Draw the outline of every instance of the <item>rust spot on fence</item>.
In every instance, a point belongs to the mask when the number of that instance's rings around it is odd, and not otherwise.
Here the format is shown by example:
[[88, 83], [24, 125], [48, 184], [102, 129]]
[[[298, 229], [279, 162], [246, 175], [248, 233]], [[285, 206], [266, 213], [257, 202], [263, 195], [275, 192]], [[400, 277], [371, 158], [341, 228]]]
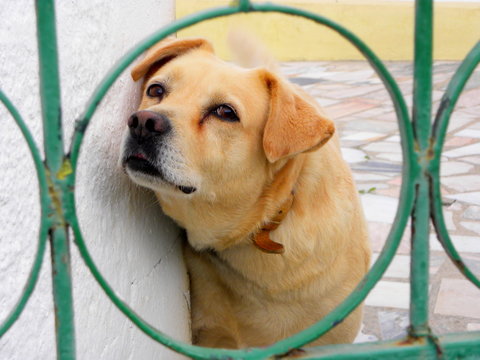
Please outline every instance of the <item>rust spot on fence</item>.
[[75, 121], [75, 132], [81, 133], [81, 134], [85, 133], [86, 129], [88, 125], [88, 121], [85, 119], [79, 119]]
[[293, 349], [281, 355], [276, 356], [272, 359], [279, 360], [277, 359], [290, 358], [298, 358], [302, 356], [306, 353], [306, 351], [300, 348], [296, 349]]
[[464, 274], [466, 273], [466, 267], [462, 260], [460, 259], [451, 259], [457, 268]]
[[343, 322], [344, 319], [342, 318], [343, 319], [338, 319], [333, 322], [331, 327], [333, 328], [334, 327], [338, 325]]
[[48, 215], [53, 221], [50, 229], [55, 229], [66, 225], [63, 210], [61, 196], [61, 191], [55, 183], [50, 170], [45, 163], [46, 175], [46, 179], [48, 187], [48, 192], [50, 199], [50, 210]]
[[426, 342], [424, 337], [418, 337], [410, 335], [409, 334], [406, 338], [399, 341], [395, 343], [395, 345], [400, 346], [409, 346], [415, 344], [425, 344], [425, 342]]
[[73, 172], [70, 159], [69, 157], [65, 157], [59, 170], [57, 174], [57, 178], [61, 180], [63, 180]]

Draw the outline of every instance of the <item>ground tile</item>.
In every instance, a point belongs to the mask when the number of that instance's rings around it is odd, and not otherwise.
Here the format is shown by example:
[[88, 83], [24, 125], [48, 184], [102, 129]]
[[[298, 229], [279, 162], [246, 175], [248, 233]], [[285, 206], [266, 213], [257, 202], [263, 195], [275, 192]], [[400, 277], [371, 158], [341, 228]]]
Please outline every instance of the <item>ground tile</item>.
[[454, 223], [453, 216], [453, 212], [444, 210], [443, 213], [446, 226], [448, 230], [456, 230], [456, 227]]
[[478, 113], [474, 115], [471, 116], [475, 119], [475, 122], [469, 125], [469, 128], [474, 129], [479, 129], [480, 131], [480, 122], [478, 121], [480, 117], [479, 117]]
[[366, 153], [360, 150], [351, 148], [341, 148], [342, 155], [343, 159], [349, 163], [358, 163], [366, 160]]
[[290, 82], [304, 87], [305, 90], [306, 88], [306, 87], [311, 85], [318, 84], [319, 80], [318, 79], [303, 77], [297, 77], [293, 78], [290, 78]]
[[461, 222], [460, 224], [465, 228], [480, 235], [480, 222]]
[[[346, 129], [354, 131], [370, 131], [374, 130], [379, 132], [388, 133], [392, 132], [397, 131], [398, 127], [397, 127], [396, 123], [377, 120], [365, 119], [352, 120], [350, 119], [344, 122], [344, 125]], [[354, 115], [357, 116], [361, 113]]]
[[392, 308], [409, 309], [410, 292], [410, 288], [408, 283], [395, 282], [389, 281], [379, 281], [366, 298], [365, 303], [368, 306], [387, 307]]
[[375, 79], [370, 79], [374, 73], [374, 71], [372, 70], [362, 70], [358, 71], [348, 71], [336, 73], [335, 76], [326, 76], [324, 75], [325, 78], [329, 78], [337, 82], [350, 82], [355, 81], [357, 81], [355, 82], [368, 80], [369, 82]]
[[381, 153], [383, 154], [378, 154], [375, 156], [381, 159], [387, 160], [398, 163], [401, 162], [402, 162], [403, 158], [401, 154], [389, 153]]
[[472, 74], [467, 83], [465, 87], [467, 90], [478, 87], [480, 87], [480, 69], [477, 68], [477, 71]]
[[364, 95], [376, 90], [377, 89], [371, 86], [353, 86], [355, 87], [350, 87], [348, 88], [330, 92], [329, 91], [328, 96], [329, 98], [342, 99]]
[[397, 144], [390, 142], [381, 141], [379, 142], [372, 142], [372, 143], [368, 145], [363, 147], [363, 150], [367, 151], [376, 152], [397, 153], [401, 153], [401, 148], [399, 144]]
[[399, 135], [394, 135], [390, 137], [389, 137], [383, 141], [391, 142], [400, 143], [400, 141], [401, 139]]
[[473, 169], [473, 165], [462, 162], [454, 161], [448, 161], [450, 162], [445, 162], [441, 164], [441, 176], [448, 176], [461, 174], [466, 173]]
[[480, 319], [480, 293], [475, 285], [474, 285], [467, 280], [457, 279], [451, 279], [445, 278], [441, 280], [440, 288], [434, 310], [435, 314], [439, 314], [453, 316], [461, 316], [471, 318]]
[[389, 197], [399, 197], [400, 190], [399, 187], [390, 187], [386, 189], [380, 189], [375, 191], [375, 194], [381, 195]]
[[446, 256], [445, 252], [434, 251], [436, 252], [430, 252], [430, 258], [429, 271], [430, 275], [435, 275], [442, 266], [446, 260]]
[[453, 137], [449, 137], [445, 143], [444, 146], [447, 147], [458, 147], [467, 145], [473, 143], [476, 139], [468, 137], [459, 137], [455, 136]]
[[480, 331], [480, 323], [468, 323], [467, 326], [467, 331]]
[[471, 107], [475, 106], [479, 104], [480, 94], [480, 88], [476, 88], [471, 90], [462, 92], [456, 106], [461, 107]]
[[375, 193], [379, 190], [382, 189], [386, 189], [390, 188], [386, 184], [382, 183], [359, 183], [355, 186], [357, 186], [357, 190], [362, 194], [369, 193]]
[[[475, 117], [476, 117], [477, 121], [479, 119], [480, 109], [480, 105], [476, 105], [478, 106], [464, 107], [463, 106], [463, 111], [470, 114]], [[472, 128], [480, 128], [480, 124], [475, 125], [477, 126], [472, 126]]]
[[462, 111], [455, 111], [452, 115], [448, 127], [448, 131], [449, 133], [454, 131], [478, 119], [478, 116]]
[[468, 253], [469, 254], [462, 254], [462, 259], [466, 265], [472, 272], [477, 278], [480, 278], [480, 255]]
[[347, 101], [336, 104], [331, 106], [325, 107], [326, 112], [332, 119], [336, 119], [341, 118], [345, 116], [351, 115], [377, 106], [365, 101], [361, 101], [355, 100], [357, 101]]
[[444, 195], [448, 198], [454, 199], [463, 202], [476, 205], [480, 205], [480, 192], [471, 192], [467, 193], [460, 193], [456, 194]]
[[393, 198], [385, 196], [369, 194], [365, 194], [361, 195], [361, 199], [363, 206], [364, 212], [367, 220], [369, 221], [387, 223], [392, 224], [398, 205], [398, 199]]
[[353, 165], [352, 168], [355, 171], [362, 171], [388, 173], [401, 173], [402, 167], [398, 164], [392, 164], [387, 162], [369, 161], [364, 161], [364, 162]]
[[331, 90], [332, 91], [345, 88], [345, 86], [341, 84], [336, 84], [319, 82], [316, 86], [312, 87], [309, 89], [309, 93], [313, 96], [317, 96], [324, 97], [328, 98], [328, 94]]
[[372, 334], [365, 333], [364, 326], [364, 324], [363, 323], [360, 331], [354, 341], [354, 343], [358, 343], [371, 342], [378, 341], [378, 337]]
[[448, 157], [452, 157], [454, 158], [464, 156], [475, 155], [480, 153], [480, 143], [475, 143], [477, 144], [474, 144], [462, 147], [444, 152], [443, 153], [442, 155]]
[[480, 206], [469, 206], [463, 214], [462, 217], [466, 219], [475, 220], [480, 220]]
[[388, 122], [393, 123], [397, 126], [397, 115], [393, 110], [389, 111], [388, 111], [383, 114], [376, 117], [375, 118], [375, 119]]
[[446, 186], [456, 191], [461, 192], [469, 192], [473, 191], [480, 190], [480, 178], [478, 174], [473, 175], [469, 175], [457, 176], [445, 177], [441, 179], [441, 183]]
[[338, 100], [334, 100], [321, 97], [315, 97], [315, 99], [320, 106], [323, 107], [332, 106], [330, 105], [338, 104], [339, 102]]
[[362, 111], [362, 112], [357, 114], [357, 116], [364, 118], [373, 118], [379, 115], [385, 114], [387, 112], [391, 111], [391, 109], [387, 109], [383, 107], [377, 107], [366, 111]]
[[374, 140], [385, 136], [385, 134], [374, 132], [358, 132], [351, 135], [342, 137], [341, 140], [358, 141], [372, 141]]
[[[390, 224], [377, 222], [368, 222], [368, 229], [371, 247], [372, 251], [378, 253], [382, 251], [384, 245], [388, 235], [392, 227]], [[410, 253], [410, 233], [408, 230], [404, 232], [396, 254], [409, 255]], [[407, 225], [407, 229], [409, 228], [409, 222]]]
[[480, 156], [467, 156], [469, 157], [464, 157], [459, 159], [459, 160], [466, 161], [473, 164], [478, 165], [480, 165]]
[[[402, 278], [406, 279], [409, 277], [410, 269], [410, 256], [402, 255], [395, 255], [383, 276], [391, 278]], [[379, 255], [377, 252], [372, 255], [372, 260], [371, 264], [372, 266], [377, 259]]]
[[459, 211], [463, 210], [464, 206], [459, 202], [455, 200], [453, 200], [450, 204], [446, 204], [448, 203], [446, 202], [451, 200], [443, 199], [442, 199], [444, 203], [445, 203], [449, 210], [456, 212]]
[[368, 230], [370, 242], [371, 247], [373, 252], [377, 252], [377, 253], [381, 251], [383, 247], [388, 234], [390, 230], [391, 226], [390, 224], [373, 222], [368, 222]]
[[[454, 246], [458, 252], [476, 253], [480, 253], [480, 237], [474, 236], [449, 235], [452, 241]], [[434, 251], [438, 251], [443, 250], [442, 246], [436, 238], [436, 235], [432, 234], [430, 237], [430, 248]]]
[[398, 339], [406, 336], [407, 332], [407, 328], [409, 324], [409, 317], [408, 312], [402, 311], [378, 311], [378, 319], [380, 327], [381, 332], [382, 340], [387, 340]]
[[385, 181], [391, 179], [391, 177], [390, 176], [382, 175], [374, 173], [353, 173], [353, 178], [354, 176], [355, 181], [359, 182], [368, 181], [377, 181], [381, 180]]
[[432, 92], [432, 100], [435, 101], [441, 100], [442, 97], [444, 93], [443, 91], [439, 91], [435, 90], [433, 91]]
[[455, 136], [460, 137], [476, 138], [480, 138], [480, 130], [477, 130], [469, 129], [468, 128], [455, 133]]
[[387, 184], [396, 185], [398, 186], [401, 185], [402, 181], [402, 178], [403, 177], [399, 176], [387, 182], [389, 183]]
[[333, 72], [327, 72], [327, 69], [324, 67], [299, 67], [297, 68], [293, 68], [288, 70], [289, 74], [293, 74], [297, 75], [297, 74], [301, 77], [309, 78], [322, 79], [328, 77], [328, 75], [332, 76], [337, 73]]

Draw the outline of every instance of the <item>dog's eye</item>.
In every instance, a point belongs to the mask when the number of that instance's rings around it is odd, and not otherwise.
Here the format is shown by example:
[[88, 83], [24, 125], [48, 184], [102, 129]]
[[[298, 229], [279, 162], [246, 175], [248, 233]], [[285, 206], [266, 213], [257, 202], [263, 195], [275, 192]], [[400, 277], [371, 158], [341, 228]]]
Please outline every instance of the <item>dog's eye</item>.
[[212, 114], [224, 121], [234, 122], [239, 121], [239, 119], [233, 108], [227, 105], [223, 104], [215, 108], [212, 112]]
[[163, 98], [163, 97], [165, 93], [165, 89], [159, 84], [153, 84], [149, 86], [146, 92], [146, 94], [150, 97]]

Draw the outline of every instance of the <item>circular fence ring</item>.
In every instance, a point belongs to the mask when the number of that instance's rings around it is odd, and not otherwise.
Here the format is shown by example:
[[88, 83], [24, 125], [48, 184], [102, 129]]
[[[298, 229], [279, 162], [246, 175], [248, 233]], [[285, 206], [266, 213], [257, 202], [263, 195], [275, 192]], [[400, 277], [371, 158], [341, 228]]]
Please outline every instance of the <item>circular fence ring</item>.
[[2, 337], [17, 320], [24, 309], [36, 285], [44, 256], [50, 223], [47, 216], [48, 206], [49, 202], [47, 180], [45, 169], [38, 149], [32, 135], [23, 119], [18, 111], [4, 93], [0, 89], [0, 102], [2, 102], [13, 118], [21, 131], [23, 136], [26, 141], [34, 162], [35, 167], [39, 184], [41, 208], [41, 222], [38, 243], [34, 261], [25, 285], [21, 294], [15, 305], [5, 319], [0, 325], [0, 337]]
[[433, 137], [435, 141], [433, 146], [434, 156], [431, 164], [433, 195], [433, 202], [432, 219], [438, 238], [444, 249], [452, 261], [463, 274], [480, 289], [480, 280], [463, 261], [455, 247], [449, 235], [445, 222], [442, 209], [441, 193], [440, 188], [441, 182], [440, 177], [441, 155], [451, 115], [463, 89], [476, 67], [480, 62], [480, 40], [470, 51], [467, 56], [462, 62], [448, 84], [447, 89], [442, 99], [434, 121], [433, 130]]
[[77, 123], [72, 142], [70, 156], [73, 172], [67, 179], [68, 185], [73, 187], [75, 182], [75, 174], [79, 151], [84, 135], [92, 116], [101, 100], [117, 78], [140, 54], [160, 40], [177, 31], [205, 20], [227, 16], [243, 12], [274, 12], [298, 16], [328, 27], [335, 31], [351, 43], [364, 55], [383, 82], [393, 102], [399, 126], [403, 156], [403, 169], [401, 193], [394, 223], [390, 231], [383, 249], [374, 265], [351, 294], [328, 315], [312, 326], [288, 338], [282, 340], [268, 347], [240, 350], [232, 350], [205, 348], [177, 341], [159, 331], [142, 319], [125, 303], [117, 295], [99, 272], [86, 247], [76, 215], [74, 193], [66, 194], [71, 207], [66, 213], [67, 220], [71, 224], [80, 253], [96, 280], [114, 303], [130, 320], [146, 334], [155, 340], [176, 351], [197, 359], [262, 359], [269, 356], [282, 354], [311, 342], [339, 323], [362, 302], [368, 293], [378, 281], [391, 261], [397, 249], [406, 226], [414, 201], [414, 181], [418, 175], [419, 170], [413, 144], [413, 131], [405, 102], [397, 84], [377, 56], [355, 35], [340, 25], [322, 16], [291, 7], [269, 4], [251, 4], [247, 1], [242, 1], [243, 7], [224, 7], [208, 10], [179, 20], [161, 29], [140, 43], [120, 59], [99, 85], [88, 103], [83, 116]]

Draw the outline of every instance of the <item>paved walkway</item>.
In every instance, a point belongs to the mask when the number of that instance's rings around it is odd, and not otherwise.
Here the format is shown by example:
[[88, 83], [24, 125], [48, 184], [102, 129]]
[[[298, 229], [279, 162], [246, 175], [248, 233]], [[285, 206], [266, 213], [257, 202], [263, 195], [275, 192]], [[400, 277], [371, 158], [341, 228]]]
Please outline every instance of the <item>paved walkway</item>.
[[[314, 96], [336, 123], [341, 140], [345, 159], [350, 163], [364, 206], [365, 214], [369, 224], [374, 260], [381, 250], [394, 218], [401, 184], [401, 164], [402, 160], [398, 127], [390, 98], [379, 79], [366, 62], [317, 62], [313, 63], [283, 63], [282, 68], [292, 81], [301, 85]], [[476, 274], [480, 275], [480, 69], [476, 70], [460, 99], [451, 120], [442, 159], [442, 190], [444, 198], [444, 215], [453, 241], [464, 260]], [[432, 329], [439, 334], [470, 330], [480, 330], [480, 291], [460, 274], [440, 246], [432, 231], [431, 239], [430, 280], [430, 316]], [[409, 291], [409, 234], [406, 234], [398, 251], [386, 273], [367, 298], [363, 330], [357, 341], [394, 339], [404, 335], [408, 325]], [[433, 99], [435, 112], [447, 85], [458, 64], [454, 62], [436, 62], [434, 68], [434, 80]], [[397, 62], [386, 65], [397, 81], [410, 108], [412, 91], [412, 63]]]

